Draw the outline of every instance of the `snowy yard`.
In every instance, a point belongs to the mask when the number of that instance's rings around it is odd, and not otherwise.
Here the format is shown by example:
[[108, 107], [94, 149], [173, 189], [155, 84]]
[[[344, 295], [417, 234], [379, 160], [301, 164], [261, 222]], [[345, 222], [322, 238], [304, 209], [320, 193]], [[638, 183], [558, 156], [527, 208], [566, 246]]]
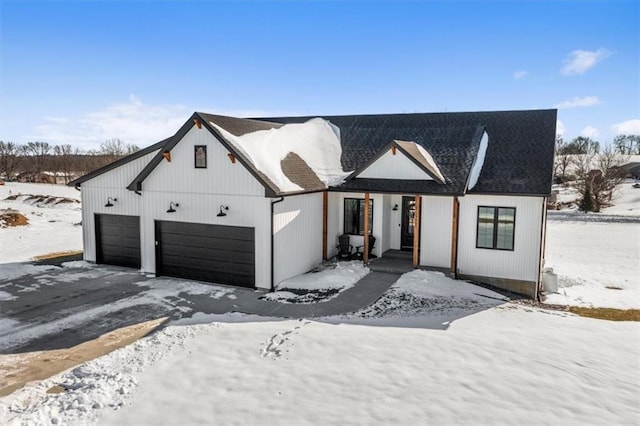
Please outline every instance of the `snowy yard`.
[[[414, 271], [404, 275], [377, 303], [352, 314], [311, 320], [288, 320], [239, 314], [211, 315], [198, 314], [172, 323], [153, 334], [123, 348], [0, 398], [0, 416], [5, 424], [422, 424], [426, 423], [501, 424], [637, 424], [640, 417], [640, 324], [636, 322], [613, 322], [580, 317], [570, 313], [510, 302], [496, 292], [432, 272]], [[560, 275], [560, 294], [548, 296], [548, 303], [627, 308], [640, 308], [640, 240], [638, 223], [548, 221], [547, 262]], [[12, 201], [12, 208], [42, 212], [43, 224], [36, 219], [20, 233], [22, 243], [2, 228], [1, 263], [29, 258], [46, 252], [80, 249], [79, 210], [25, 206]], [[303, 289], [340, 289], [338, 279], [353, 283], [366, 269], [348, 268], [309, 274], [281, 287]], [[53, 238], [74, 231], [78, 235], [56, 246], [42, 246], [39, 241], [49, 222]], [[0, 264], [0, 276], [14, 276], [22, 267]], [[51, 394], [46, 391], [59, 384], [62, 393]], [[57, 223], [45, 221], [59, 214]]]
[[[0, 263], [22, 262], [30, 260], [35, 256], [66, 251], [77, 251], [82, 250], [82, 230], [80, 225], [81, 219], [80, 193], [75, 188], [59, 185], [8, 182], [4, 185], [0, 185], [0, 210], [9, 209], [15, 210], [23, 214], [30, 223], [25, 226], [17, 226], [4, 228], [0, 227]], [[52, 196], [43, 201], [40, 196]], [[76, 202], [61, 201], [64, 199], [72, 200]], [[7, 200], [8, 196], [16, 200]]]
[[640, 308], [640, 223], [567, 222], [549, 220], [548, 224], [547, 241], [546, 266], [551, 266], [559, 276], [559, 294], [548, 294], [545, 301], [549, 303], [591, 307], [606, 307], [626, 309]]

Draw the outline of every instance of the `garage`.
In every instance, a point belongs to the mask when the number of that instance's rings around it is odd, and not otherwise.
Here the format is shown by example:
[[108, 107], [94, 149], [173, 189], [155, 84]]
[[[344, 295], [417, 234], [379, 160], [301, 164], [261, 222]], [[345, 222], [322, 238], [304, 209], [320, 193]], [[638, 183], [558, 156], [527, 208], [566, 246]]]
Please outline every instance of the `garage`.
[[160, 275], [253, 288], [255, 287], [255, 230], [251, 227], [228, 226], [166, 221], [155, 221], [156, 247], [156, 274]]
[[136, 268], [140, 268], [141, 264], [140, 237], [140, 220], [138, 216], [134, 216], [103, 214], [95, 214], [96, 246], [96, 263], [122, 266]]

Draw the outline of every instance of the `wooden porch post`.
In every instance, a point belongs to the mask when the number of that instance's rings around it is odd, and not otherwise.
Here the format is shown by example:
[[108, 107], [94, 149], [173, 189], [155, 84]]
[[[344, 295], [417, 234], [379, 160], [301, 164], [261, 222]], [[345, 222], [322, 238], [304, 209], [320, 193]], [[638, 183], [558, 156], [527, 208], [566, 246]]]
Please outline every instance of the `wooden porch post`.
[[450, 271], [456, 276], [457, 272], [457, 251], [459, 215], [459, 201], [457, 195], [453, 199], [452, 220], [451, 255]]
[[328, 192], [324, 190], [323, 195], [323, 205], [322, 228], [322, 246], [323, 260], [327, 261], [328, 257], [328, 246], [327, 242], [328, 228]]
[[366, 266], [368, 264], [369, 256], [369, 230], [370, 226], [369, 219], [369, 202], [370, 196], [369, 192], [366, 191], [364, 201], [365, 204], [364, 209], [364, 232], [363, 251], [364, 249], [363, 256], [363, 262]]
[[413, 267], [418, 269], [419, 263], [419, 253], [420, 231], [421, 203], [421, 198], [419, 195], [415, 195], [414, 225], [413, 246]]

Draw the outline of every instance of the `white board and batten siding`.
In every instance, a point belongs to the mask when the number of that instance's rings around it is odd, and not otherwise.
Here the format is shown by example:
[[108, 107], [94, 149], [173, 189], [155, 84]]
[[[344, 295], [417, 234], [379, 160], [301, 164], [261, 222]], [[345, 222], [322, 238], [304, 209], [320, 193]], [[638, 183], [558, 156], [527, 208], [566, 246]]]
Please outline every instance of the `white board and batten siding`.
[[[270, 288], [271, 280], [270, 199], [265, 198], [264, 188], [239, 161], [232, 163], [224, 146], [208, 131], [194, 126], [171, 151], [171, 162], [163, 160], [142, 184], [143, 212], [144, 218], [141, 223], [142, 271], [155, 272], [155, 221], [160, 220], [231, 226], [251, 227], [255, 229], [255, 286], [262, 288]], [[197, 144], [207, 146], [207, 168], [195, 168], [194, 159], [194, 148]], [[230, 207], [225, 217], [217, 217], [221, 205]], [[170, 202], [179, 204], [175, 213], [167, 213]]]
[[403, 153], [397, 149], [395, 155], [389, 150], [364, 170], [358, 174], [358, 178], [387, 179], [425, 180], [433, 180], [430, 176]]
[[338, 236], [343, 233], [343, 224], [340, 219], [338, 212], [339, 210], [343, 209], [343, 205], [341, 193], [335, 192], [328, 192], [328, 209], [327, 232], [327, 245], [328, 257], [330, 258], [338, 254]]
[[[530, 282], [537, 283], [539, 279], [539, 273], [540, 239], [544, 198], [540, 197], [499, 196], [481, 195], [467, 195], [460, 198], [458, 249], [458, 273], [464, 275]], [[478, 206], [499, 207], [511, 207], [516, 209], [515, 220], [514, 251], [476, 248], [477, 220]]]
[[[141, 216], [143, 209], [143, 202], [142, 197], [126, 188], [131, 182], [142, 170], [151, 159], [156, 155], [158, 151], [154, 151], [112, 170], [111, 170], [81, 184], [83, 239], [83, 260], [96, 262], [95, 218], [95, 214], [105, 214]], [[105, 207], [108, 197], [114, 198], [113, 207]]]
[[422, 196], [421, 201], [420, 242], [420, 266], [443, 268], [450, 268], [451, 262], [451, 251], [453, 212], [453, 197], [435, 196]]
[[323, 193], [313, 193], [286, 197], [283, 201], [275, 204], [273, 221], [274, 229], [274, 284], [276, 285], [282, 281], [310, 271], [322, 261], [322, 231]]
[[[271, 246], [270, 233], [271, 225], [270, 204], [271, 200], [265, 197], [264, 187], [237, 161], [232, 164], [225, 147], [205, 129], [198, 129], [195, 125], [171, 151], [171, 161], [163, 160], [143, 182], [141, 195], [125, 189], [158, 152], [151, 153], [92, 179], [82, 184], [84, 252], [84, 258], [89, 261], [96, 261], [94, 213], [140, 216], [141, 233], [141, 270], [150, 273], [156, 273], [155, 256], [155, 220], [251, 227], [255, 229], [255, 283], [257, 287], [271, 288], [271, 269], [270, 260]], [[207, 168], [196, 169], [194, 162], [194, 145], [205, 145], [207, 149]], [[221, 204], [229, 207], [226, 217], [217, 217]], [[119, 199], [111, 208], [104, 207], [108, 196]], [[175, 213], [167, 213], [170, 202], [179, 204]]]

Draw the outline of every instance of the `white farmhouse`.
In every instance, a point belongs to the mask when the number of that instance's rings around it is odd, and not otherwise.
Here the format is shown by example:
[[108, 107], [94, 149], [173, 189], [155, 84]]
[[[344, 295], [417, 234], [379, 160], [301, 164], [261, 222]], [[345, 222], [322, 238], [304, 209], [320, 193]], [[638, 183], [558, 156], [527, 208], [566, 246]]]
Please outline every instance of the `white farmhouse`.
[[254, 288], [273, 289], [276, 283], [308, 271], [320, 262], [337, 254], [338, 236], [348, 234], [353, 246], [362, 245], [363, 261], [397, 251], [409, 251], [414, 266], [445, 270], [460, 278], [478, 281], [534, 297], [538, 296], [544, 255], [546, 199], [550, 194], [556, 129], [556, 110], [372, 115], [247, 119], [196, 113], [172, 136], [70, 183], [82, 191], [84, 255], [86, 261], [134, 267], [148, 273]]

